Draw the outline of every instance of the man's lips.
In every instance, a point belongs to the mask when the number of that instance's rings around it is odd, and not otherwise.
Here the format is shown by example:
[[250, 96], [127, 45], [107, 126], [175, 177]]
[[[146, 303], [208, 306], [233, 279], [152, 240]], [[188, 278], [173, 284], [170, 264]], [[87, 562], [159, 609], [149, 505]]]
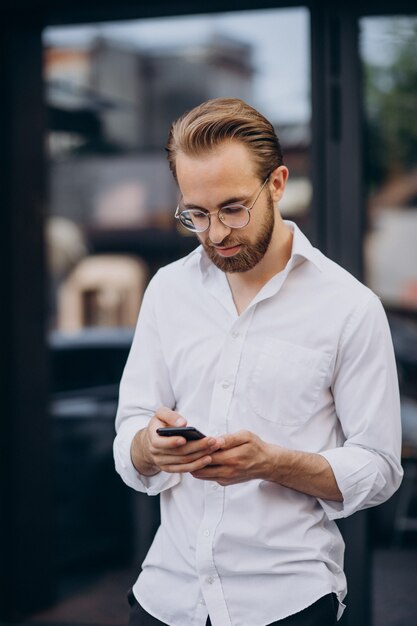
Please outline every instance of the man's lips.
[[219, 255], [225, 257], [233, 256], [235, 254], [239, 251], [240, 247], [241, 244], [237, 244], [237, 245], [225, 247], [218, 247], [214, 246], [214, 248]]

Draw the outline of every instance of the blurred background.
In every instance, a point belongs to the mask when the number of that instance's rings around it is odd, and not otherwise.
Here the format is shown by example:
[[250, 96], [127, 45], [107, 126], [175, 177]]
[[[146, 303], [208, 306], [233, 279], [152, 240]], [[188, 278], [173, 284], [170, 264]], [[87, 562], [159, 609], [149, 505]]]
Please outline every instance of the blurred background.
[[404, 481], [398, 493], [386, 504], [340, 524], [347, 543], [346, 568], [350, 585], [349, 609], [342, 621], [346, 626], [410, 626], [417, 622], [417, 448], [417, 101], [417, 10], [407, 3], [342, 2], [335, 8], [322, 1], [300, 6], [295, 3], [180, 3], [169, 8], [157, 1], [138, 7], [126, 0], [116, 7], [106, 2], [62, 2], [59, 8], [45, 3], [21, 0], [19, 6], [7, 1], [2, 14], [3, 96], [0, 113], [2, 136], [2, 273], [4, 321], [2, 325], [2, 393], [4, 400], [0, 462], [0, 619], [7, 623], [122, 625], [127, 619], [126, 593], [135, 579], [158, 522], [158, 499], [134, 493], [123, 485], [113, 468], [112, 447], [119, 384], [145, 287], [159, 267], [190, 252], [197, 243], [173, 218], [179, 195], [167, 165], [164, 148], [172, 119], [210, 97], [242, 97], [275, 124], [291, 175], [281, 206], [284, 217], [295, 221], [315, 244], [372, 288], [380, 296], [388, 314], [395, 346], [402, 400]]

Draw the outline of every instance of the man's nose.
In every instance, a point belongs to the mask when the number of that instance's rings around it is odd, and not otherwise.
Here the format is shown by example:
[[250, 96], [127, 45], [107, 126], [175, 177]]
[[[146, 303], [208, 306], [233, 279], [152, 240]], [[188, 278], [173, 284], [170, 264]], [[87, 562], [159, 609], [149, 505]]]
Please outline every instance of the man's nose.
[[211, 215], [209, 231], [209, 237], [212, 243], [216, 244], [220, 244], [231, 232], [231, 228], [225, 225], [219, 218], [219, 216], [214, 214], [215, 215]]

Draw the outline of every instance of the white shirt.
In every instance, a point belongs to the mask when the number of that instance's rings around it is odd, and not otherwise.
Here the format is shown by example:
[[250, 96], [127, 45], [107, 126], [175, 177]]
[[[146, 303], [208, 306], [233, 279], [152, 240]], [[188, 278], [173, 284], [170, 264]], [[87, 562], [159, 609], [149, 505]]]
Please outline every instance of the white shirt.
[[[343, 567], [344, 544], [334, 520], [385, 501], [399, 486], [402, 474], [400, 459], [401, 436], [398, 386], [392, 344], [386, 317], [378, 297], [313, 247], [294, 224], [286, 222], [294, 232], [292, 255], [286, 266], [267, 283], [239, 317], [225, 275], [208, 260], [202, 248], [160, 270], [149, 285], [141, 309], [133, 343], [121, 383], [114, 450], [117, 470], [128, 485], [150, 495], [161, 494], [161, 524], [132, 591], [144, 608], [161, 621], [172, 626], [205, 626], [208, 613], [214, 626], [262, 626], [302, 610], [330, 591], [337, 594], [342, 615], [346, 585]], [[254, 432], [265, 441], [294, 449], [320, 453], [329, 461], [344, 499], [342, 503], [321, 500], [271, 482], [256, 480], [225, 487], [184, 474], [160, 473], [152, 477], [141, 476], [130, 462], [130, 444], [136, 432], [144, 427], [161, 404], [177, 410], [191, 424], [210, 436], [246, 429]]]

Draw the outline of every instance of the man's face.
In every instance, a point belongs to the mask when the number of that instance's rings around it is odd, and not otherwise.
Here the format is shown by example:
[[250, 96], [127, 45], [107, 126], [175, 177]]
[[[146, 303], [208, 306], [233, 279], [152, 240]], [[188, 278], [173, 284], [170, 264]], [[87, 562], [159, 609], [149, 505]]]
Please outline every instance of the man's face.
[[240, 229], [232, 229], [224, 225], [215, 214], [219, 208], [228, 204], [237, 203], [250, 207], [260, 189], [262, 182], [256, 174], [251, 154], [245, 145], [235, 141], [225, 143], [214, 150], [198, 157], [191, 157], [180, 153], [177, 158], [177, 175], [184, 205], [205, 210], [212, 213], [210, 228], [197, 236], [211, 261], [221, 270], [228, 273], [249, 271], [261, 261], [267, 250], [273, 234], [275, 222], [273, 200], [267, 183], [253, 207], [248, 225]]
[[203, 236], [207, 233], [201, 233], [198, 237], [211, 261], [221, 270], [228, 273], [249, 271], [261, 261], [267, 250], [271, 240], [275, 222], [274, 213], [274, 206], [268, 189], [264, 191], [267, 198], [267, 205], [263, 212], [263, 220], [256, 232], [252, 233], [252, 238], [245, 234], [249, 227], [238, 229], [233, 229], [231, 233], [219, 244], [214, 243], [208, 234], [203, 240]]

